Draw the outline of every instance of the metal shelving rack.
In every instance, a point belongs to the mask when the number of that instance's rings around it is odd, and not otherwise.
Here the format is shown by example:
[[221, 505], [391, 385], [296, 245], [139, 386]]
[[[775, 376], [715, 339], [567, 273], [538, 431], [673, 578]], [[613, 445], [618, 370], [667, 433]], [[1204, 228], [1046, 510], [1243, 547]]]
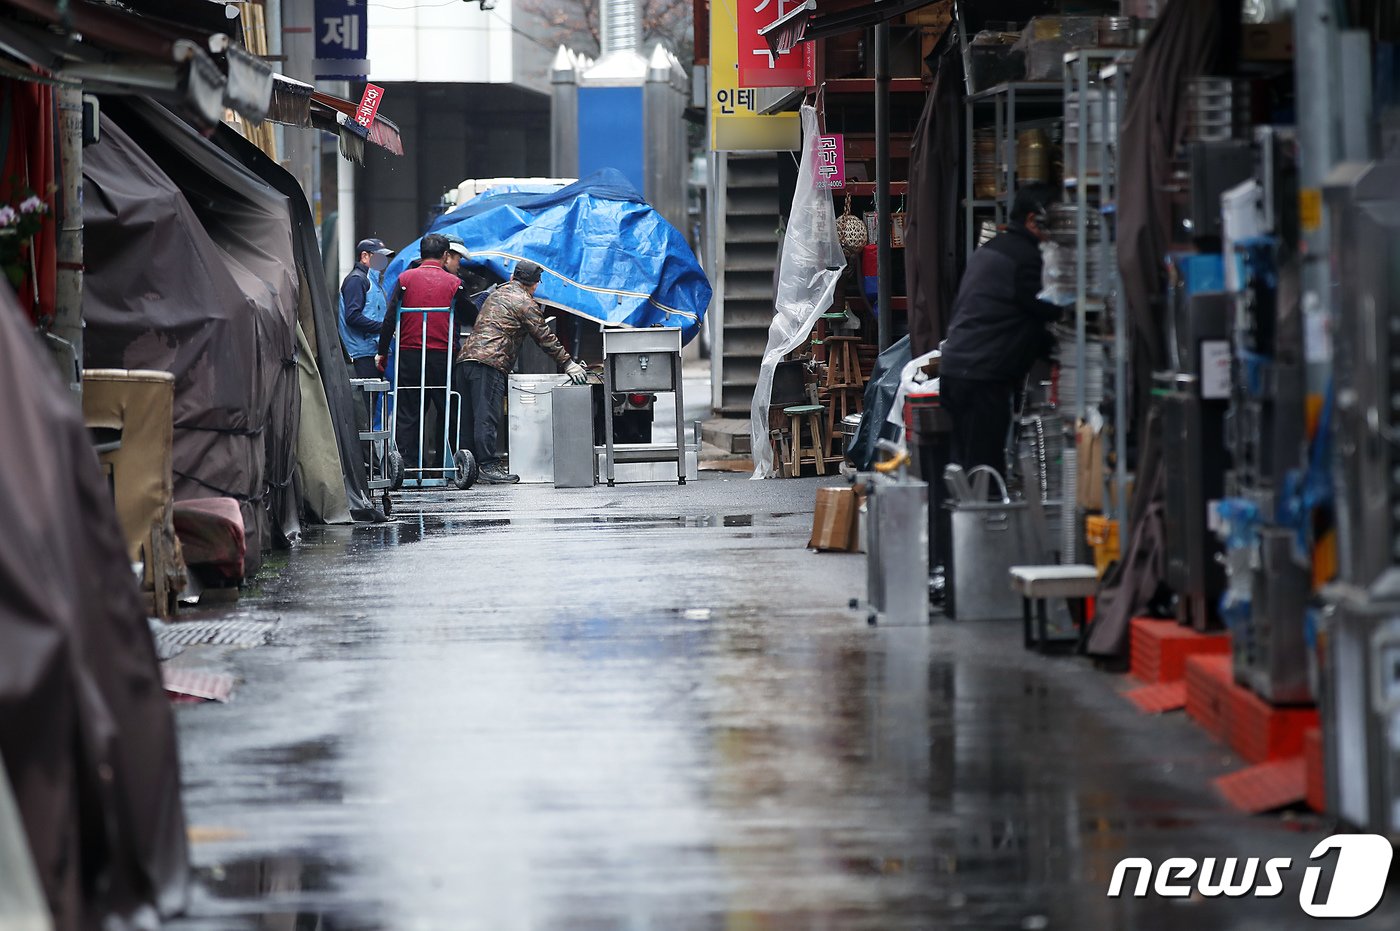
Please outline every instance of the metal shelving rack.
[[[1105, 272], [1105, 288], [1113, 309], [1114, 429], [1114, 456], [1112, 471], [1105, 469], [1104, 503], [1112, 502], [1111, 516], [1118, 524], [1121, 534], [1126, 532], [1128, 512], [1127, 440], [1129, 411], [1127, 378], [1130, 326], [1126, 302], [1122, 294], [1122, 282], [1117, 260], [1117, 204], [1119, 192], [1119, 159], [1117, 124], [1124, 112], [1128, 79], [1137, 53], [1133, 50], [1122, 50], [1112, 63], [1098, 72], [1105, 94], [1105, 132], [1101, 156], [1105, 181], [1103, 192], [1101, 246]], [[1119, 490], [1115, 498], [1111, 493], [1114, 482]]]
[[[1058, 82], [1030, 82], [1022, 81], [1001, 84], [967, 96], [965, 100], [965, 160], [964, 208], [966, 255], [976, 249], [977, 219], [979, 212], [992, 211], [997, 226], [1005, 225], [1008, 220], [1017, 185], [1017, 132], [1022, 123], [1025, 108], [1035, 108], [1044, 119], [1046, 109], [1062, 104], [1064, 87]], [[978, 111], [985, 113], [989, 107], [992, 111], [996, 138], [997, 196], [993, 199], [976, 199], [974, 195], [975, 128], [979, 125]]]
[[[1112, 201], [1113, 179], [1109, 164], [1114, 160], [1109, 140], [1116, 139], [1116, 114], [1109, 105], [1109, 95], [1102, 81], [1102, 72], [1124, 54], [1124, 49], [1092, 49], [1075, 50], [1065, 55], [1063, 90], [1066, 107], [1071, 99], [1078, 103], [1074, 164], [1065, 164], [1064, 188], [1076, 207], [1075, 217], [1074, 390], [1072, 417], [1066, 425], [1077, 435], [1077, 426], [1088, 419], [1090, 406], [1102, 400], [1089, 398], [1089, 316], [1104, 313], [1114, 276], [1111, 270], [1116, 263], [1109, 251], [1110, 239], [1102, 209]], [[1079, 563], [1084, 557], [1077, 502], [1078, 464], [1077, 450], [1072, 440], [1066, 444], [1061, 521], [1062, 562]], [[1090, 247], [1088, 218], [1092, 209], [1101, 219], [1098, 249], [1103, 293], [1092, 293], [1089, 278]], [[1099, 122], [1096, 141], [1090, 130], [1096, 108]], [[1065, 143], [1072, 141], [1068, 122], [1065, 129]], [[1091, 146], [1097, 157], [1091, 173]], [[1095, 339], [1098, 350], [1102, 352], [1102, 341]]]

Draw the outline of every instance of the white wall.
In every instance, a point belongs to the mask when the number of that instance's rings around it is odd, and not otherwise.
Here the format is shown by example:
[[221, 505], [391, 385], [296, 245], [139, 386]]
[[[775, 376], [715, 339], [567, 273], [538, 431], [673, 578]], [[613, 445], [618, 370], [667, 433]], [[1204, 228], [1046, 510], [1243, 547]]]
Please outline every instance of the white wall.
[[516, 81], [515, 38], [511, 25], [513, 14], [511, 0], [501, 0], [494, 10], [484, 11], [475, 0], [446, 3], [441, 0], [369, 0], [368, 54], [372, 71], [370, 81], [484, 84], [508, 84]]

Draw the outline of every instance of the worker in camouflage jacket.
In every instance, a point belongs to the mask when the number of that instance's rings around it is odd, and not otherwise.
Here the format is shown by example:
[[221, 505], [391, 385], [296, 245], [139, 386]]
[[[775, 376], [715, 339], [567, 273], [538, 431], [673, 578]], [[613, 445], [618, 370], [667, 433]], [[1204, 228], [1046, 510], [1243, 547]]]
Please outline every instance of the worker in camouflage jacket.
[[489, 484], [514, 484], [519, 478], [503, 469], [497, 449], [497, 441], [504, 409], [507, 381], [525, 337], [530, 336], [545, 353], [557, 361], [576, 385], [586, 383], [586, 369], [572, 358], [546, 323], [543, 313], [533, 298], [543, 272], [535, 263], [523, 260], [517, 264], [510, 281], [498, 288], [483, 304], [472, 333], [466, 339], [458, 356], [454, 377], [461, 400], [461, 438], [481, 466], [480, 481]]

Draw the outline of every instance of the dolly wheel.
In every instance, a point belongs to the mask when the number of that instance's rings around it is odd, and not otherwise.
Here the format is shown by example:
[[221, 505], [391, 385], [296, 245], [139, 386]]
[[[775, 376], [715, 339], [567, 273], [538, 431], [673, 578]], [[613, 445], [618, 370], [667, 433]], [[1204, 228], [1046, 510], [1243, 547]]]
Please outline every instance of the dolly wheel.
[[454, 462], [456, 469], [453, 479], [455, 487], [460, 490], [468, 490], [475, 484], [479, 476], [479, 466], [471, 451], [464, 449], [459, 449], [454, 456]]
[[398, 491], [402, 488], [405, 475], [404, 461], [396, 446], [390, 448], [386, 460], [386, 476], [390, 482], [390, 490]]

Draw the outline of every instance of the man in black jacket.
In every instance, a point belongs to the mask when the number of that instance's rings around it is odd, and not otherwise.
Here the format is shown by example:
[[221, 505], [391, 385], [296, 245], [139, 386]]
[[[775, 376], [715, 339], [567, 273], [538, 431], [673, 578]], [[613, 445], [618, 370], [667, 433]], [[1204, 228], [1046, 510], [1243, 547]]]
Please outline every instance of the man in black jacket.
[[1051, 342], [1047, 326], [1061, 317], [1061, 308], [1036, 298], [1041, 289], [1042, 261], [1039, 245], [1046, 237], [1046, 211], [1056, 197], [1056, 188], [1043, 184], [1028, 184], [1019, 190], [1013, 203], [1010, 227], [975, 252], [969, 260], [954, 303], [951, 324], [942, 347], [940, 393], [943, 406], [949, 411], [953, 422], [951, 460], [967, 470], [986, 464], [1004, 475], [1007, 461], [1006, 450], [1015, 398], [1035, 360], [1047, 354]]

